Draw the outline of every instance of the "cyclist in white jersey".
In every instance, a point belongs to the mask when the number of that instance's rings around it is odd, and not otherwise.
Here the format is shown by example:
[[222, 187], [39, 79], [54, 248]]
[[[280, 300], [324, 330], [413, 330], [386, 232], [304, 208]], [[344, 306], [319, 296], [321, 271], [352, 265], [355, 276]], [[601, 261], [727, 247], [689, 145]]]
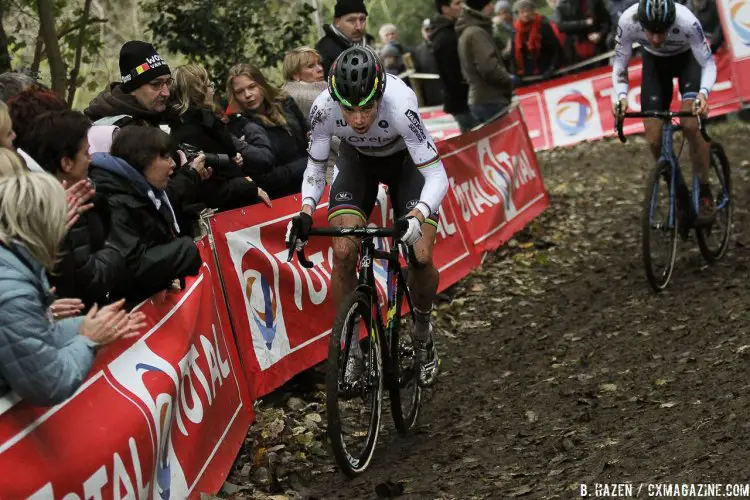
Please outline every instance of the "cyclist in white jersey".
[[[669, 109], [673, 91], [673, 78], [678, 78], [682, 101], [681, 110], [706, 116], [709, 110], [708, 97], [716, 79], [716, 66], [707, 40], [700, 23], [688, 8], [671, 0], [639, 0], [639, 3], [625, 10], [620, 19], [616, 35], [616, 43], [612, 77], [616, 97], [613, 103], [613, 114], [625, 113], [628, 105], [628, 62], [631, 56], [633, 43], [639, 43], [643, 48], [641, 107], [643, 111], [665, 111]], [[681, 126], [689, 143], [691, 160], [700, 180], [700, 207], [697, 225], [709, 224], [713, 218], [714, 206], [708, 181], [709, 169], [709, 145], [698, 132], [697, 120], [693, 118], [682, 118]], [[644, 121], [646, 137], [655, 160], [659, 158], [661, 151], [661, 120], [647, 117]]]
[[[375, 203], [380, 182], [388, 186], [396, 218], [405, 217], [409, 228], [401, 240], [413, 246], [419, 266], [409, 266], [409, 284], [417, 319], [414, 333], [421, 370], [420, 383], [431, 386], [437, 373], [439, 361], [432, 337], [430, 318], [433, 300], [437, 292], [438, 272], [432, 263], [432, 253], [436, 235], [439, 206], [448, 189], [448, 179], [434, 143], [428, 134], [420, 117], [416, 95], [397, 77], [386, 74], [376, 54], [368, 47], [351, 47], [340, 54], [329, 71], [328, 89], [317, 97], [310, 111], [311, 139], [307, 169], [303, 177], [301, 213], [290, 221], [287, 231], [287, 245], [296, 236], [299, 249], [306, 243], [308, 232], [312, 224], [312, 215], [325, 187], [326, 164], [333, 136], [341, 138], [336, 174], [331, 188], [328, 212], [329, 223], [334, 227], [365, 226]], [[337, 304], [355, 288], [359, 242], [352, 237], [333, 239], [334, 265], [331, 278], [333, 300]]]

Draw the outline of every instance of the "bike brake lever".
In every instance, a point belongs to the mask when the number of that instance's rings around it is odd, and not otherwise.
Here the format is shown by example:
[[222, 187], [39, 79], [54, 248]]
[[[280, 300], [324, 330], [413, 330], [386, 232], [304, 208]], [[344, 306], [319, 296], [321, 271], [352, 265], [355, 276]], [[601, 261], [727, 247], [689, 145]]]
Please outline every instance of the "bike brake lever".
[[306, 258], [304, 251], [304, 249], [299, 249], [297, 253], [298, 260], [301, 266], [307, 269], [310, 269], [314, 267], [314, 264]]

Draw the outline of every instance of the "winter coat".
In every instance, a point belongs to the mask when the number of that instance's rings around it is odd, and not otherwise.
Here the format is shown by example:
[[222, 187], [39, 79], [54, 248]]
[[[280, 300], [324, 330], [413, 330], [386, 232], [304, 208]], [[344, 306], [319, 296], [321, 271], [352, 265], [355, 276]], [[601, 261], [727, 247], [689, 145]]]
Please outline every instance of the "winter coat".
[[[583, 56], [582, 51], [588, 50], [581, 47], [591, 46], [591, 57], [606, 51], [607, 37], [610, 30], [611, 17], [603, 0], [560, 0], [556, 8], [557, 25], [560, 31], [566, 35], [565, 52], [569, 61], [577, 61], [588, 58]], [[596, 45], [589, 42], [586, 36], [591, 33], [600, 33], [600, 40]], [[589, 25], [585, 22], [589, 18], [593, 18], [593, 24]]]
[[[162, 123], [168, 123], [176, 119], [169, 110], [159, 113], [154, 112], [144, 108], [133, 95], [122, 92], [120, 83], [115, 82], [111, 84], [95, 98], [91, 102], [84, 112], [92, 121], [124, 115], [128, 115], [111, 123], [119, 126], [136, 125], [157, 127]], [[198, 176], [193, 170], [184, 168], [177, 171], [171, 181], [167, 192], [179, 192], [181, 198], [194, 198], [201, 181], [195, 182]], [[177, 214], [180, 219], [190, 219], [184, 214]]]
[[35, 405], [53, 405], [63, 401], [72, 395], [84, 380], [91, 368], [94, 360], [94, 343], [79, 333], [84, 318], [80, 317], [54, 321], [49, 313], [49, 308], [54, 300], [44, 268], [21, 244], [12, 244], [8, 246], [0, 245], [0, 397], [12, 390], [23, 400]]
[[[243, 170], [246, 162], [248, 166], [248, 171], [252, 171], [252, 164], [255, 160], [255, 149], [246, 143], [235, 138], [229, 133], [228, 126], [213, 112], [205, 108], [191, 107], [170, 125], [170, 134], [176, 145], [185, 143], [206, 153], [227, 155], [231, 160], [239, 151], [243, 158], [243, 168], [239, 167], [232, 161], [227, 165], [210, 165], [213, 170], [212, 176], [201, 184], [195, 196], [197, 200], [203, 202], [209, 207], [224, 210], [238, 208], [256, 203], [258, 199], [257, 183], [246, 178], [250, 175]], [[270, 144], [268, 144], [268, 153], [270, 153]], [[261, 161], [266, 161], [261, 157]]]
[[124, 255], [126, 262], [126, 276], [112, 291], [113, 299], [126, 298], [129, 303], [137, 303], [170, 286], [173, 280], [197, 274], [202, 262], [197, 248], [189, 236], [181, 236], [182, 232], [175, 221], [174, 212], [179, 210], [180, 196], [172, 201], [166, 194], [151, 187], [142, 175], [122, 159], [103, 153], [94, 153], [89, 175], [96, 182], [97, 190], [107, 195], [111, 216], [111, 226], [108, 240]]
[[165, 112], [158, 113], [147, 109], [142, 106], [133, 95], [125, 93], [121, 90], [121, 84], [117, 82], [111, 84], [103, 91], [94, 98], [84, 112], [93, 122], [108, 117], [113, 117], [123, 115], [127, 115], [131, 117], [121, 122], [116, 123], [121, 126], [127, 124], [157, 126], [165, 120]]
[[461, 13], [456, 23], [456, 31], [459, 37], [458, 47], [462, 72], [469, 85], [469, 104], [473, 105], [494, 104], [509, 105], [512, 98], [512, 80], [502, 60], [501, 52], [493, 37], [491, 19], [480, 12], [470, 8], [464, 5]]
[[230, 113], [230, 130], [234, 136], [239, 136], [245, 133], [246, 125], [248, 121], [263, 128], [270, 142], [276, 165], [269, 171], [261, 175], [256, 174], [254, 178], [259, 185], [273, 198], [299, 193], [301, 189], [302, 177], [307, 164], [308, 133], [310, 129], [307, 117], [303, 115], [299, 108], [292, 98], [288, 97], [282, 104], [284, 115], [288, 122], [287, 126], [268, 126], [259, 116], [251, 112], [243, 114], [237, 113]]
[[318, 96], [328, 88], [326, 81], [316, 82], [288, 81], [282, 86], [282, 90], [286, 92], [292, 97], [303, 115], [308, 118], [314, 101]]
[[439, 15], [433, 20], [430, 38], [437, 63], [437, 69], [444, 87], [444, 112], [452, 114], [468, 113], [468, 99], [469, 87], [460, 71], [456, 71], [460, 68], [460, 63], [458, 47], [458, 36], [455, 29], [455, 22], [447, 16]]
[[[321, 60], [325, 77], [327, 78], [330, 68], [335, 60], [341, 52], [354, 45], [347, 37], [331, 24], [323, 26], [324, 36], [317, 42], [315, 47], [321, 56]], [[366, 33], [364, 39], [365, 44], [372, 45], [374, 41], [374, 37]], [[360, 42], [359, 45], [365, 45]]]
[[[412, 53], [415, 72], [433, 74], [439, 71], [432, 44], [425, 40], [416, 46]], [[421, 86], [424, 106], [436, 106], [444, 103], [443, 85], [440, 80], [430, 80], [422, 79], [418, 81]]]
[[106, 241], [110, 227], [110, 213], [107, 200], [101, 193], [97, 193], [93, 201], [94, 207], [80, 216], [79, 220], [66, 235], [61, 250], [61, 259], [50, 278], [52, 285], [56, 287], [57, 296], [63, 298], [80, 298], [88, 309], [95, 304], [101, 306], [109, 303], [110, 292], [116, 283], [124, 278], [125, 261], [119, 250]]

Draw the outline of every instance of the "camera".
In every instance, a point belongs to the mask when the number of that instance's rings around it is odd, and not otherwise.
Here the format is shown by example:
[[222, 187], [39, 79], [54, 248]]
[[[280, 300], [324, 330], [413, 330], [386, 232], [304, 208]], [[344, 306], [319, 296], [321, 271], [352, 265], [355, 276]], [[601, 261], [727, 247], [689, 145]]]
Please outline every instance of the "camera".
[[210, 167], [214, 170], [233, 166], [234, 164], [229, 155], [225, 154], [216, 154], [204, 152], [192, 145], [185, 143], [181, 143], [177, 145], [177, 149], [182, 151], [186, 156], [188, 164], [190, 163], [197, 157], [202, 154], [205, 156], [205, 166]]

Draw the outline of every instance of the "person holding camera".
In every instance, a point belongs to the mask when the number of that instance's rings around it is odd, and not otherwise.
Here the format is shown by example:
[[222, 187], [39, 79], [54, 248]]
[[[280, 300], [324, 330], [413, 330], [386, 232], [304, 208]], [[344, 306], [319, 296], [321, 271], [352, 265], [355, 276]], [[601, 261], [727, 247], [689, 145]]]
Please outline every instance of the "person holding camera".
[[[110, 152], [93, 154], [89, 173], [96, 186], [97, 192], [105, 195], [109, 206], [111, 221], [107, 242], [117, 248], [124, 257], [126, 270], [123, 279], [113, 286], [110, 297], [114, 299], [125, 298], [130, 303], [137, 303], [173, 286], [173, 281], [198, 274], [202, 261], [192, 238], [186, 235], [187, 229], [180, 226], [177, 215], [185, 199], [166, 195], [172, 175], [177, 166], [173, 158], [172, 142], [169, 135], [157, 128], [133, 125], [122, 128], [115, 137]], [[205, 156], [199, 155], [190, 169], [204, 168]]]
[[212, 177], [201, 185], [196, 195], [196, 200], [205, 203], [208, 207], [223, 210], [238, 208], [262, 201], [270, 206], [270, 198], [243, 169], [245, 163], [265, 162], [270, 165], [272, 161], [271, 147], [266, 137], [256, 138], [235, 139], [229, 134], [226, 123], [216, 112], [217, 108], [214, 102], [214, 84], [210, 81], [208, 72], [200, 65], [188, 64], [176, 68], [173, 73], [173, 81], [170, 87], [170, 106], [176, 118], [170, 125], [170, 134], [180, 150], [192, 157], [202, 152], [206, 157], [206, 164], [213, 169]]

